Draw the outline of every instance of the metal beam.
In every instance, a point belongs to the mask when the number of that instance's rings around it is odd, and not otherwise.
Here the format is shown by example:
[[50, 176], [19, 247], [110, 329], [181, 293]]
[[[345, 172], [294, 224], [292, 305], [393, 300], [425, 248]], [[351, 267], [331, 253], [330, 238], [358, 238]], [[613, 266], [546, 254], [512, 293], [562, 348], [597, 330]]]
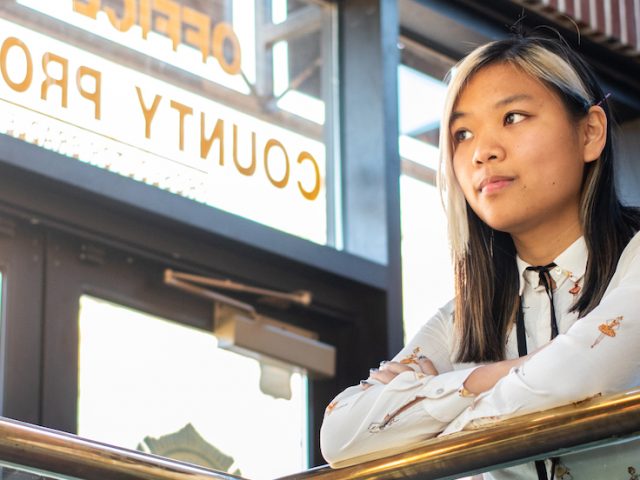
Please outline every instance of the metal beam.
[[400, 238], [399, 175], [397, 82], [398, 54], [398, 12], [396, 2], [381, 0], [351, 0], [340, 5], [340, 69], [342, 124], [343, 225], [345, 250], [375, 261], [387, 266], [387, 317], [384, 335], [387, 356], [398, 351], [403, 343]]
[[310, 6], [296, 11], [289, 15], [287, 19], [283, 22], [278, 24], [268, 24], [263, 27], [262, 38], [266, 45], [271, 45], [282, 40], [290, 41], [298, 37], [321, 29], [323, 24], [323, 10], [314, 6]]

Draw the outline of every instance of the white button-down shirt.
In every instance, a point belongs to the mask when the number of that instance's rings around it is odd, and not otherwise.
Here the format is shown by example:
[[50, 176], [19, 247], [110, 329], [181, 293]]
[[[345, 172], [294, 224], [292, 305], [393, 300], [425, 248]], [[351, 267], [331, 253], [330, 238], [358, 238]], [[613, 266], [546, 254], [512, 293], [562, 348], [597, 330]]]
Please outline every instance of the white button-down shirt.
[[[554, 305], [560, 334], [551, 342], [549, 297], [539, 282], [538, 272], [525, 270], [528, 264], [517, 259], [528, 351], [545, 346], [520, 367], [513, 369], [490, 390], [473, 399], [460, 395], [463, 382], [478, 365], [455, 363], [456, 347], [453, 324], [453, 302], [440, 309], [393, 360], [409, 364], [420, 355], [426, 355], [434, 364], [440, 374], [436, 376], [425, 376], [421, 373], [403, 372], [386, 385], [376, 382], [367, 389], [359, 385], [347, 389], [336, 397], [327, 408], [321, 432], [321, 444], [324, 456], [333, 467], [345, 466], [407, 450], [434, 436], [478, 427], [505, 417], [538, 411], [574, 402], [599, 394], [609, 394], [640, 385], [640, 259], [640, 234], [636, 234], [622, 253], [615, 273], [598, 307], [578, 321], [578, 314], [570, 311], [582, 285], [587, 259], [585, 239], [579, 239], [554, 260], [557, 267], [549, 272], [555, 283]], [[516, 331], [513, 327], [507, 336], [506, 359], [518, 357]], [[518, 478], [538, 478], [530, 465], [519, 466]], [[485, 474], [485, 478], [514, 478], [508, 471]]]

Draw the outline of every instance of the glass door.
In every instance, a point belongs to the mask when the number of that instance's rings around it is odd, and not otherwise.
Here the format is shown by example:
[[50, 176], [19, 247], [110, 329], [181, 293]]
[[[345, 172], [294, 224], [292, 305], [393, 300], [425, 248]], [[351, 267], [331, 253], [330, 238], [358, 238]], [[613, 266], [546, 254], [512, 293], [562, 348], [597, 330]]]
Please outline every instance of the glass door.
[[168, 287], [162, 283], [163, 263], [149, 260], [113, 248], [50, 231], [47, 244], [43, 411], [43, 424], [106, 443], [139, 450], [253, 478], [272, 478], [307, 469], [307, 380], [305, 374], [292, 372], [285, 380], [289, 382], [290, 398], [276, 398], [261, 391], [261, 377], [266, 367], [254, 359], [219, 348], [216, 337], [212, 333], [212, 303]]

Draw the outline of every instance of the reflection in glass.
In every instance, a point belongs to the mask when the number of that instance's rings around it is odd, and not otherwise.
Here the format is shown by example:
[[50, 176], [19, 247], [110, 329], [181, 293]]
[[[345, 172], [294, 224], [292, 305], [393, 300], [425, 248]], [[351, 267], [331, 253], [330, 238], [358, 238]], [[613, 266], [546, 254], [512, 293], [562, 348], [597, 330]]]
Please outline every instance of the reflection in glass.
[[212, 334], [92, 297], [82, 296], [80, 302], [79, 330], [80, 334], [79, 363], [78, 435], [131, 449], [135, 448], [212, 468], [241, 474], [252, 479], [273, 478], [305, 469], [307, 465], [306, 452], [306, 376], [294, 373], [291, 379], [292, 398], [288, 401], [267, 396], [260, 391], [260, 364], [256, 360], [217, 348], [216, 338]]
[[5, 113], [0, 120], [0, 132], [208, 206], [218, 208], [321, 244], [327, 242], [326, 162], [334, 127], [325, 117], [333, 101], [334, 64], [331, 45], [335, 7], [310, 0], [179, 0], [151, 4], [134, 12], [135, 2], [90, 2], [21, 0], [0, 3], [0, 28], [12, 42], [3, 46], [7, 54], [3, 60], [4, 82], [0, 82], [0, 105]]

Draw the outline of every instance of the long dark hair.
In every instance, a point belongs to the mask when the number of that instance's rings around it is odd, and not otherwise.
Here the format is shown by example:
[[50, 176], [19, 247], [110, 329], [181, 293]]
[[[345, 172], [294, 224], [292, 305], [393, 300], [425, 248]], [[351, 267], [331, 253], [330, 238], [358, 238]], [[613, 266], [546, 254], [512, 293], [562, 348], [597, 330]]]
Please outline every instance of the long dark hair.
[[591, 69], [581, 57], [559, 38], [531, 37], [519, 36], [514, 38], [492, 42], [473, 51], [454, 68], [446, 102], [440, 138], [441, 157], [440, 182], [446, 204], [454, 265], [456, 300], [454, 318], [458, 341], [457, 360], [461, 362], [482, 362], [503, 360], [508, 329], [516, 317], [519, 303], [518, 290], [519, 285], [515, 247], [510, 234], [495, 230], [482, 221], [468, 205], [456, 180], [451, 164], [453, 149], [448, 126], [452, 110], [462, 90], [472, 76], [486, 66], [498, 63], [509, 63], [544, 83], [558, 95], [571, 118], [577, 121], [583, 118], [595, 103], [601, 105], [607, 116], [607, 140], [600, 159], [586, 164], [580, 204], [581, 222], [589, 255], [581, 294], [572, 309], [582, 318], [599, 304], [614, 273], [621, 253], [631, 238], [640, 228], [640, 210], [621, 205], [616, 192], [614, 177], [614, 154], [612, 134], [612, 117], [604, 93]]

